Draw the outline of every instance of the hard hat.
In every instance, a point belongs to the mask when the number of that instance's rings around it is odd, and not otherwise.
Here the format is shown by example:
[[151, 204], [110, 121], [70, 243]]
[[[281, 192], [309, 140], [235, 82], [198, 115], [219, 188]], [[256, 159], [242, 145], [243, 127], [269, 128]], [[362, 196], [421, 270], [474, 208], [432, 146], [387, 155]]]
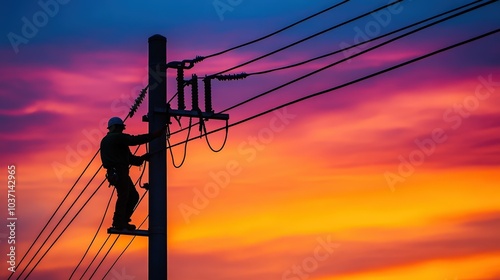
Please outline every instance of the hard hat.
[[126, 125], [124, 124], [122, 119], [118, 117], [113, 117], [109, 119], [108, 124], [108, 128], [107, 126], [108, 130], [111, 126], [115, 125], [119, 125], [124, 126]]

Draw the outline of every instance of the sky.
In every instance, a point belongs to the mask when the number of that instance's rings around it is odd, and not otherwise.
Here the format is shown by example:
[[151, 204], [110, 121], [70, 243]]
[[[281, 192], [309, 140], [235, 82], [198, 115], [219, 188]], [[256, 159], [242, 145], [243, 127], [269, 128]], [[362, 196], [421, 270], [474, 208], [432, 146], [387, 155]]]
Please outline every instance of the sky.
[[[500, 279], [500, 202], [499, 189], [500, 153], [500, 36], [495, 34], [408, 65], [274, 111], [260, 117], [229, 128], [225, 147], [218, 153], [212, 152], [203, 138], [173, 147], [168, 155], [167, 169], [168, 279], [242, 280], [251, 279], [315, 280], [414, 279], [439, 280]], [[147, 85], [148, 37], [157, 34], [167, 37], [167, 62], [209, 55], [258, 38], [343, 1], [266, 1], [262, 0], [158, 1], [114, 1], [40, 0], [3, 3], [0, 12], [0, 97], [0, 125], [2, 180], [2, 227], [0, 233], [1, 279], [10, 274], [8, 261], [14, 257], [17, 278], [48, 234], [46, 230], [19, 268], [19, 262], [68, 192], [72, 190], [48, 227], [51, 231], [62, 218], [62, 222], [23, 275], [23, 279], [89, 197], [93, 196], [31, 273], [28, 279], [68, 279], [85, 252], [101, 222], [110, 197], [111, 209], [107, 211], [95, 243], [74, 277], [102, 279], [133, 237], [121, 235], [98, 269], [104, 251], [91, 263], [107, 236], [116, 196], [105, 183], [98, 156], [78, 180], [98, 149], [99, 140], [106, 134], [106, 121], [113, 116], [125, 117], [141, 89]], [[213, 74], [268, 53], [368, 12], [368, 15], [229, 73], [251, 73], [285, 66], [342, 49], [474, 1], [403, 1], [371, 14], [372, 10], [392, 2], [387, 0], [362, 1], [350, 0], [331, 10], [265, 40], [203, 61], [185, 73], [185, 78]], [[307, 95], [342, 85], [398, 64], [499, 28], [498, 1], [358, 56], [228, 111], [230, 124]], [[213, 105], [216, 113], [330, 64], [364, 51], [387, 39], [380, 39], [298, 67], [233, 81], [213, 81]], [[147, 237], [137, 237], [108, 273], [106, 279], [147, 279]], [[147, 113], [146, 99], [134, 117], [127, 119], [127, 134], [147, 134], [147, 126], [140, 118]], [[8, 216], [9, 170], [15, 170], [15, 207], [13, 216]], [[137, 225], [142, 224], [147, 212], [147, 193], [131, 219]], [[176, 71], [168, 70], [167, 99], [176, 91]], [[224, 130], [207, 136], [214, 149], [224, 144]], [[172, 122], [171, 132], [187, 127], [190, 119], [183, 118], [179, 124]], [[171, 136], [171, 143], [178, 143], [188, 136], [184, 130]], [[224, 122], [211, 120], [206, 123], [208, 130], [224, 127]], [[136, 181], [144, 168], [132, 167], [131, 176]], [[16, 218], [14, 231], [9, 230], [10, 217]], [[200, 136], [198, 126], [194, 126], [190, 136]], [[112, 235], [103, 250], [107, 250], [116, 237]], [[149, 181], [147, 169], [141, 182]], [[190, 109], [190, 94], [185, 95]]]

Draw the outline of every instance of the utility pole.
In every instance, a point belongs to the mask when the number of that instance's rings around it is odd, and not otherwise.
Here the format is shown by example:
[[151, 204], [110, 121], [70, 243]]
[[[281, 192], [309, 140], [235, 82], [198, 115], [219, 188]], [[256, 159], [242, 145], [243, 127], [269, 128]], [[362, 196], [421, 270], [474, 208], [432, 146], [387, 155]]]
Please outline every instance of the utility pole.
[[[148, 110], [148, 115], [143, 117], [143, 121], [150, 123], [148, 128], [150, 133], [157, 131], [170, 124], [170, 117], [200, 118], [200, 130], [204, 121], [212, 120], [225, 120], [228, 126], [229, 114], [214, 113], [212, 106], [212, 100], [211, 79], [216, 78], [220, 80], [235, 80], [245, 78], [247, 74], [235, 75], [219, 75], [215, 77], [209, 77], [204, 79], [205, 98], [205, 111], [201, 110], [198, 105], [199, 98], [198, 93], [198, 77], [194, 74], [189, 82], [184, 80], [184, 70], [193, 68], [194, 64], [201, 61], [203, 57], [198, 57], [193, 60], [189, 60], [166, 62], [166, 47], [167, 41], [165, 37], [157, 34], [152, 36], [148, 39], [149, 49], [148, 66], [148, 87], [149, 91]], [[138, 229], [131, 231], [126, 231], [109, 228], [108, 233], [148, 237], [148, 280], [167, 280], [167, 274], [167, 184], [166, 139], [167, 135], [163, 134], [150, 142], [149, 152], [151, 156], [149, 163], [149, 230]], [[167, 69], [177, 69], [177, 90], [178, 108], [172, 110], [167, 102], [166, 88]], [[186, 111], [184, 91], [185, 85], [191, 85], [192, 91], [192, 109]], [[139, 103], [137, 102], [131, 109], [135, 112]]]
[[[166, 135], [162, 133], [162, 136], [151, 141], [150, 146], [150, 151], [152, 155], [149, 164], [149, 227], [148, 250], [148, 280], [163, 280], [167, 279], [167, 253], [166, 224], [167, 220], [166, 215], [167, 192], [166, 151], [165, 147], [166, 143]], [[163, 112], [167, 111], [166, 94], [166, 37], [159, 35], [153, 35], [148, 39], [149, 47], [149, 57], [148, 61], [149, 77], [149, 91], [148, 112], [149, 132], [151, 133], [160, 129], [167, 124], [167, 115]]]

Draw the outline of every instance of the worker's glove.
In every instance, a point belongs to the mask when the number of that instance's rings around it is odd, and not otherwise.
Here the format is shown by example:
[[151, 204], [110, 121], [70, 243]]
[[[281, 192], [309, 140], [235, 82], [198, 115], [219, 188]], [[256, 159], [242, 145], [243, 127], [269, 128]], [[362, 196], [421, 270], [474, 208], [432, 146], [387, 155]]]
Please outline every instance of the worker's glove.
[[143, 155], [140, 157], [143, 161], [149, 161], [151, 157], [151, 154], [149, 153], [147, 153]]

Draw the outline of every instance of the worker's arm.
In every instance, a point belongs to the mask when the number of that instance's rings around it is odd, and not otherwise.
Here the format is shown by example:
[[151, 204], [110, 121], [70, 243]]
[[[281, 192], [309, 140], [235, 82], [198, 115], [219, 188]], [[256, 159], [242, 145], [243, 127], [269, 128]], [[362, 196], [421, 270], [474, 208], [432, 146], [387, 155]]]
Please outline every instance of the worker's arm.
[[136, 156], [131, 153], [129, 155], [129, 161], [131, 165], [138, 166], [142, 165], [142, 164], [144, 161], [143, 157], [139, 156]]
[[159, 130], [149, 134], [136, 135], [132, 135], [124, 134], [124, 142], [129, 146], [134, 146], [144, 144], [149, 142], [165, 133], [166, 127], [164, 127], [160, 129]]

